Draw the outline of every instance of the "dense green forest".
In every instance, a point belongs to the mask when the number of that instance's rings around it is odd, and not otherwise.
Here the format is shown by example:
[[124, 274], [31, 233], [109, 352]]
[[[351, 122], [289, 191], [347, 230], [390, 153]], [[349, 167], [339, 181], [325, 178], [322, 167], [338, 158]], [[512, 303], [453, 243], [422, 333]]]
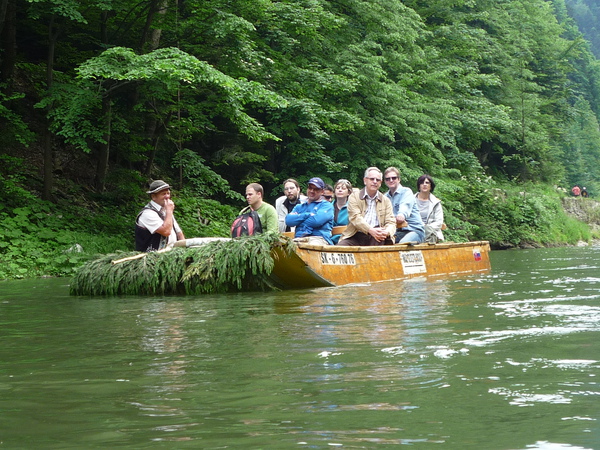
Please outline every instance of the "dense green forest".
[[596, 57], [600, 57], [600, 4], [595, 0], [566, 0], [565, 3], [566, 3], [569, 15], [574, 19], [579, 29], [585, 38], [590, 42], [592, 52]]
[[133, 218], [146, 200], [144, 192], [150, 179], [163, 178], [175, 186], [176, 215], [187, 236], [223, 235], [242, 204], [244, 185], [255, 181], [265, 185], [268, 201], [280, 195], [280, 182], [291, 176], [303, 182], [315, 175], [331, 182], [343, 177], [360, 186], [365, 167], [399, 167], [405, 184], [413, 188], [418, 175], [429, 172], [438, 182], [436, 193], [443, 200], [449, 240], [489, 239], [497, 248], [529, 242], [550, 245], [591, 239], [590, 229], [565, 215], [559, 201], [573, 184], [585, 185], [592, 196], [600, 194], [600, 64], [574, 18], [585, 14], [592, 22], [582, 27], [587, 36], [595, 27], [598, 8], [589, 0], [208, 0], [0, 0], [0, 187], [6, 200], [0, 205], [0, 278], [49, 274], [66, 274], [92, 254], [133, 249]]

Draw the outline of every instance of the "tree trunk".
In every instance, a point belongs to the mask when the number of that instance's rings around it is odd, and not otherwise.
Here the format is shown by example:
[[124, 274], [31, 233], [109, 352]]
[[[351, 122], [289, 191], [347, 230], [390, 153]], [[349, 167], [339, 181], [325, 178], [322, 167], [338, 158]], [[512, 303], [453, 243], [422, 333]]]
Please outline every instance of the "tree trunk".
[[0, 0], [0, 33], [2, 33], [4, 24], [5, 22], [6, 14], [9, 1], [7, 0]]
[[[51, 200], [53, 185], [53, 171], [54, 167], [53, 146], [53, 138], [50, 126], [49, 119], [46, 119], [46, 126], [44, 130], [42, 143], [43, 147], [43, 159], [44, 163], [43, 176], [43, 183], [42, 198], [45, 200]], [[49, 37], [47, 59], [46, 76], [47, 90], [50, 91], [53, 83], [53, 63], [55, 54], [55, 50], [58, 33], [54, 28], [55, 20], [52, 16], [48, 28], [48, 39]], [[52, 107], [48, 106], [46, 109], [46, 118]]]
[[[162, 30], [161, 28], [155, 28], [151, 31], [149, 42], [150, 46], [150, 50], [154, 50], [159, 47]], [[163, 16], [166, 14], [168, 7], [168, 0], [157, 0], [157, 9], [156, 13]]]
[[13, 77], [16, 60], [16, 9], [15, 0], [0, 0], [0, 82], [9, 82]]
[[141, 34], [140, 39], [138, 46], [140, 52], [143, 52], [146, 43], [150, 28], [155, 12], [154, 8], [155, 2], [151, 2], [145, 24]]
[[106, 11], [102, 11], [101, 13], [100, 28], [100, 39], [103, 44], [107, 44], [108, 42], [108, 28], [107, 24], [108, 20], [108, 12]]
[[151, 172], [153, 164], [159, 143], [160, 139], [160, 136], [156, 135], [152, 138], [152, 149], [147, 159], [145, 168], [144, 175], [149, 176]]
[[105, 143], [100, 145], [95, 180], [96, 189], [101, 192], [105, 187], [105, 183], [109, 165], [110, 149], [111, 129], [112, 119], [111, 100], [108, 95], [102, 98], [103, 105], [102, 109], [106, 124], [106, 130], [103, 136]]
[[[166, 14], [168, 4], [168, 0], [154, 0], [151, 4], [142, 36], [139, 48], [144, 49], [147, 45], [150, 51], [155, 50], [159, 45], [162, 30], [157, 28], [151, 29], [154, 18], [157, 13], [162, 15]], [[146, 128], [148, 137], [151, 143], [152, 150], [148, 156], [144, 172], [146, 176], [150, 175], [160, 139], [158, 119], [153, 116], [147, 119]]]
[[[108, 172], [110, 153], [111, 127], [112, 123], [112, 113], [110, 93], [105, 93], [102, 99], [102, 115], [105, 125], [105, 132], [103, 136], [104, 143], [98, 145], [96, 170], [94, 182], [95, 188], [101, 193], [105, 188], [106, 176]], [[100, 27], [100, 39], [103, 45], [108, 44], [108, 12], [104, 10], [101, 14]]]

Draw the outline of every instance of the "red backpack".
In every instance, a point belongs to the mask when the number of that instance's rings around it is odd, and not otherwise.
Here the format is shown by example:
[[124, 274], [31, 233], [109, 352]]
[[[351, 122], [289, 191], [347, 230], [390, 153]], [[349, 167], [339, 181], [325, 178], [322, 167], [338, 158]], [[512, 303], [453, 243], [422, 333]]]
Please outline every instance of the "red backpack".
[[262, 227], [258, 213], [249, 207], [247, 207], [241, 211], [240, 215], [233, 221], [231, 228], [231, 235], [233, 238], [246, 235], [250, 236], [255, 234], [262, 233]]

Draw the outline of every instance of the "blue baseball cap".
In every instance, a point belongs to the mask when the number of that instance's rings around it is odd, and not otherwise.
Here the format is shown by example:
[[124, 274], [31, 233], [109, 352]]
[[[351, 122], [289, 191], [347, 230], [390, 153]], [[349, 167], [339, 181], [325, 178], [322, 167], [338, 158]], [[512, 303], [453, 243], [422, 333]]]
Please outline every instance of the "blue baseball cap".
[[325, 188], [325, 184], [322, 179], [317, 177], [313, 177], [308, 181], [308, 185], [312, 184], [313, 185], [317, 187], [318, 189], [322, 190]]

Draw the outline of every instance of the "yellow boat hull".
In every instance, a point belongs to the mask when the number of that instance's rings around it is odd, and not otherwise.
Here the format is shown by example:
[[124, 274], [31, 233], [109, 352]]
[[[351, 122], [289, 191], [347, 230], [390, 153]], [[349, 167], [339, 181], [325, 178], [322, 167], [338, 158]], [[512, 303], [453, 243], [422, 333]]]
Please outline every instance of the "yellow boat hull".
[[405, 279], [422, 276], [443, 275], [483, 272], [491, 269], [489, 257], [490, 248], [487, 240], [478, 242], [380, 246], [376, 247], [326, 246], [298, 243], [295, 253], [287, 256], [279, 247], [273, 250], [275, 264], [271, 277], [280, 288], [293, 289], [335, 286], [357, 283], [370, 283]]

